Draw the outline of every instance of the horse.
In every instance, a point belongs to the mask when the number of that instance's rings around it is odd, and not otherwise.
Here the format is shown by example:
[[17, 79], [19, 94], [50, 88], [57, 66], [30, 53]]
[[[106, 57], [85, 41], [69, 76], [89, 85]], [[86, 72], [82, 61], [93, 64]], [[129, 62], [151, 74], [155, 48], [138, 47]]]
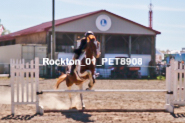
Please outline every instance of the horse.
[[[62, 74], [58, 79], [56, 83], [56, 89], [58, 89], [60, 84], [61, 83], [65, 81], [69, 91], [70, 89], [71, 91], [71, 86], [74, 84], [78, 85], [80, 90], [83, 90], [83, 82], [87, 81], [85, 80], [90, 80], [90, 81], [88, 85], [89, 88], [85, 89], [87, 90], [91, 90], [94, 85], [95, 81], [95, 70], [96, 58], [99, 58], [100, 54], [101, 54], [100, 49], [100, 42], [96, 41], [96, 39], [94, 35], [89, 35], [89, 40], [87, 40], [87, 46], [84, 53], [83, 53], [79, 59], [80, 59], [81, 65], [76, 65], [76, 68], [74, 70], [74, 74], [72, 75], [68, 74], [70, 73], [64, 74]], [[80, 95], [80, 96], [82, 104], [82, 108], [85, 109], [85, 106], [83, 100], [83, 96], [81, 92]], [[69, 92], [69, 96], [71, 104], [72, 104], [72, 100], [71, 95]], [[87, 61], [91, 61], [87, 64], [86, 63]]]

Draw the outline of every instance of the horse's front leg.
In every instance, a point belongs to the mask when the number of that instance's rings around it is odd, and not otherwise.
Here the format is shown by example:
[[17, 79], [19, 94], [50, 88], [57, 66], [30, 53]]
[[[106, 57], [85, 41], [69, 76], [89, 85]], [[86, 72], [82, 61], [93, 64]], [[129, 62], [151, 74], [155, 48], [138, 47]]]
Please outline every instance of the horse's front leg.
[[[82, 109], [85, 109], [85, 105], [83, 99], [83, 95], [84, 94], [80, 93], [81, 102], [82, 106]], [[83, 84], [80, 84], [79, 87], [80, 90], [83, 90]]]
[[87, 75], [88, 73], [89, 79], [90, 81], [88, 85], [90, 87], [85, 90], [91, 90], [94, 84], [94, 80], [92, 79], [94, 79], [91, 71], [89, 70], [87, 70]]
[[93, 84], [95, 84], [96, 80], [96, 75], [94, 73], [93, 78]]

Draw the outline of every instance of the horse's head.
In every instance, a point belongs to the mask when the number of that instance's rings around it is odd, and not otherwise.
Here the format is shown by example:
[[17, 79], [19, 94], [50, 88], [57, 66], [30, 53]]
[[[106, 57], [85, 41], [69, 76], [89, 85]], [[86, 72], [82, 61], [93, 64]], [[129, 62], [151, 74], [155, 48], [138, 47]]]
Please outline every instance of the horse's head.
[[100, 42], [96, 41], [96, 39], [94, 35], [89, 35], [87, 38], [87, 49], [89, 49], [93, 54], [95, 58], [99, 58], [100, 54], [101, 54], [100, 51]]

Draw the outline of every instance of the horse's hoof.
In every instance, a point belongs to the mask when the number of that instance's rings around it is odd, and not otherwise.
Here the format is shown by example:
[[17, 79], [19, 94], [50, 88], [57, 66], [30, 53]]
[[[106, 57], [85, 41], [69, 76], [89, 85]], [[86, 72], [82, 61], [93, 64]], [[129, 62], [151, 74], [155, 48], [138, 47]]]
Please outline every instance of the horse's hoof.
[[94, 87], [92, 86], [94, 85], [89, 83], [88, 86], [90, 88]]
[[82, 110], [85, 110], [85, 106], [84, 107], [83, 105]]
[[77, 109], [77, 107], [70, 107], [70, 109]]

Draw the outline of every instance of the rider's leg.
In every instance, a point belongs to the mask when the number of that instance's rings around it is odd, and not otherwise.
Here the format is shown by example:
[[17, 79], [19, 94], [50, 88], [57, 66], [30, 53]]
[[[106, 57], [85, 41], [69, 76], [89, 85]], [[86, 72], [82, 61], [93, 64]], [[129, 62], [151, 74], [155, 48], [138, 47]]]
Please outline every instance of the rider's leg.
[[[74, 70], [76, 66], [74, 63], [71, 68], [70, 75], [73, 75], [74, 74]], [[78, 53], [77, 55], [76, 53], [73, 58], [73, 60], [80, 58], [79, 57]]]

